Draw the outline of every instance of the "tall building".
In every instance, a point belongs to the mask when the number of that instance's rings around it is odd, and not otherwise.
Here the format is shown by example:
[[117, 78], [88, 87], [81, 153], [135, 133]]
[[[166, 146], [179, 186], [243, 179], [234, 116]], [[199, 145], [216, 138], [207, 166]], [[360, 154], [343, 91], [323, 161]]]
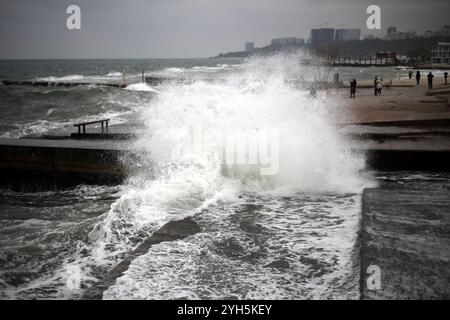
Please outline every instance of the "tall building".
[[336, 29], [335, 36], [335, 40], [336, 42], [340, 42], [354, 40], [360, 40], [361, 34], [361, 29]]
[[324, 46], [332, 44], [334, 40], [335, 29], [333, 28], [321, 28], [317, 29], [312, 29], [311, 32], [310, 41], [312, 46]]
[[423, 36], [426, 38], [432, 37], [436, 35], [436, 32], [430, 30], [426, 30], [428, 31], [425, 31]]
[[395, 27], [391, 27], [393, 26], [387, 28], [387, 33], [388, 35], [392, 33], [396, 33], [397, 32], [397, 28]]
[[385, 39], [388, 40], [402, 40], [415, 38], [418, 36], [417, 35], [416, 31], [412, 30], [403, 32], [397, 31], [397, 28], [395, 27], [390, 27], [387, 29], [387, 33]]
[[245, 45], [245, 52], [253, 52], [254, 50], [254, 42], [246, 42]]
[[446, 26], [442, 26], [441, 30], [439, 32], [441, 36], [446, 36], [446, 37], [450, 36], [450, 25], [444, 25]]
[[301, 46], [305, 45], [305, 39], [303, 38], [296, 38], [296, 44], [297, 46]]
[[422, 35], [426, 38], [436, 36], [440, 36], [449, 37], [450, 35], [450, 25], [443, 25], [439, 31], [433, 31], [429, 30], [425, 31], [424, 35]]
[[286, 37], [284, 38], [276, 38], [271, 40], [271, 45], [274, 47], [282, 47], [286, 46], [295, 45], [297, 41], [297, 38], [293, 37]]
[[437, 46], [432, 47], [432, 63], [437, 64], [450, 64], [450, 42], [438, 42]]

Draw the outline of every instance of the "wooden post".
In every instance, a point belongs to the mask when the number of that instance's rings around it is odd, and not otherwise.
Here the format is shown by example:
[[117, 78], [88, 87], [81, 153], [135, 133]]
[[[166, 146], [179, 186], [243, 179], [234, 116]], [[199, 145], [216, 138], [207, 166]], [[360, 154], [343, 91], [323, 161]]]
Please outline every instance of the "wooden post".
[[145, 81], [144, 72], [144, 68], [142, 68], [142, 83], [146, 82]]
[[126, 85], [126, 70], [124, 66], [123, 73], [123, 81], [122, 86], [125, 87]]

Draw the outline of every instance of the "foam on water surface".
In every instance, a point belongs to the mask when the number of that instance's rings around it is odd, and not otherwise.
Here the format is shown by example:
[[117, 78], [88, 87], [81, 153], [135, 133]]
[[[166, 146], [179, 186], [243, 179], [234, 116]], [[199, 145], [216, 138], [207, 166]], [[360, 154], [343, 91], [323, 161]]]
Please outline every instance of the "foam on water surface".
[[201, 227], [203, 232], [183, 240], [159, 244], [151, 248], [148, 253], [133, 261], [127, 272], [111, 287], [104, 293], [104, 299], [306, 299], [357, 299], [359, 295], [359, 278], [358, 253], [356, 239], [359, 225], [360, 199], [359, 195], [326, 195], [282, 197], [263, 197], [248, 194], [233, 203], [220, 202], [208, 208], [194, 218]]

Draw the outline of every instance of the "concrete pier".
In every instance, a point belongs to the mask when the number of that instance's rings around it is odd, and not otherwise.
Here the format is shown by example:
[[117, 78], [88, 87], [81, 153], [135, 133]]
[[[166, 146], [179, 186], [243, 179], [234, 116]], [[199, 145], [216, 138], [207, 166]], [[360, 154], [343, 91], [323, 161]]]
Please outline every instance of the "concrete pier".
[[190, 218], [186, 218], [181, 220], [172, 221], [166, 224], [158, 230], [137, 248], [129, 254], [100, 281], [88, 289], [83, 295], [83, 299], [102, 299], [103, 293], [106, 289], [115, 283], [116, 279], [123, 275], [123, 274], [128, 268], [131, 262], [138, 257], [147, 253], [151, 246], [167, 241], [172, 241], [185, 238], [191, 235], [193, 235], [201, 231], [200, 227]]
[[[430, 186], [424, 187], [419, 184], [403, 186], [382, 186], [376, 189], [366, 189], [363, 195], [361, 238], [361, 299], [450, 299], [450, 210], [449, 185], [437, 182]], [[377, 266], [380, 271], [380, 288], [368, 287], [367, 282], [370, 275], [366, 272], [370, 266]]]

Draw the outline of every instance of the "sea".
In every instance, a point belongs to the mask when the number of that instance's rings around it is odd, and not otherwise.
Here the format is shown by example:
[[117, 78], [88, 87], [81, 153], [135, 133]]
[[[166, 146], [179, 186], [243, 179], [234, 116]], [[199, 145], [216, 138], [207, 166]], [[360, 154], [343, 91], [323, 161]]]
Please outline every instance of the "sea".
[[[81, 82], [86, 84], [72, 87], [0, 85], [0, 138], [20, 138], [68, 129], [76, 122], [110, 118], [112, 126], [138, 118], [144, 123], [135, 140], [128, 141], [131, 152], [140, 152], [138, 160], [126, 163], [132, 173], [123, 183], [115, 186], [81, 185], [67, 189], [24, 193], [0, 188], [0, 299], [81, 299], [88, 288], [102, 280], [109, 271], [167, 222], [191, 217], [201, 228], [200, 232], [181, 240], [160, 243], [132, 262], [128, 271], [102, 294], [105, 299], [359, 299], [359, 233], [362, 191], [387, 179], [385, 175], [366, 171], [364, 154], [352, 152], [352, 142], [340, 132], [335, 120], [341, 115], [338, 98], [320, 94], [313, 97], [308, 89], [291, 85], [291, 80], [332, 80], [334, 73], [339, 73], [342, 80], [371, 80], [375, 75], [388, 79], [407, 78], [408, 69], [391, 67], [333, 68], [300, 65], [301, 57], [291, 55], [242, 59], [216, 59], [28, 60], [0, 61], [0, 80], [29, 80], [55, 82]], [[243, 162], [223, 163], [224, 140], [246, 148], [268, 136], [273, 137], [256, 146], [270, 152], [262, 164], [263, 153], [250, 166], [250, 155], [244, 152]], [[140, 82], [143, 69], [146, 76], [191, 79], [151, 86]], [[101, 85], [124, 82], [128, 84], [123, 88]], [[192, 135], [201, 146], [192, 148]], [[260, 169], [270, 163], [269, 174]]]

